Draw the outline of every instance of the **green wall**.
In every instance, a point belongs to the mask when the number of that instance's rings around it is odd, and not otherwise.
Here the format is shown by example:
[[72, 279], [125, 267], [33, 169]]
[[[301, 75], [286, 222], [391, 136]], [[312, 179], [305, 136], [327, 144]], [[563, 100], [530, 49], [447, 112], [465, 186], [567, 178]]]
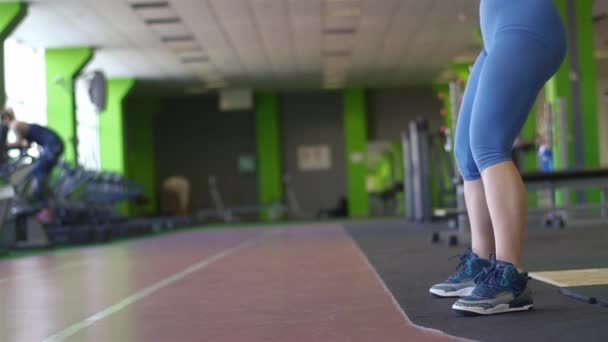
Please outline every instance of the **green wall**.
[[[260, 92], [255, 95], [255, 109], [257, 161], [258, 193], [260, 205], [269, 205], [282, 202], [283, 197], [281, 149], [280, 130], [280, 115], [277, 94], [269, 92]], [[262, 218], [269, 218], [268, 213], [263, 213]]]
[[[533, 106], [528, 116], [520, 134], [520, 136], [523, 140], [527, 142], [531, 141], [535, 141], [537, 136], [537, 128], [536, 121], [537, 119], [535, 106]], [[524, 152], [522, 158], [521, 163], [522, 163], [521, 167], [524, 172], [538, 171], [538, 165], [536, 149], [533, 150]]]
[[[576, 0], [576, 11], [575, 15], [577, 26], [578, 45], [576, 48], [578, 51], [580, 75], [581, 98], [581, 111], [583, 123], [584, 149], [584, 166], [587, 168], [596, 168], [600, 166], [599, 155], [599, 129], [596, 69], [594, 51], [594, 31], [592, 17], [593, 19], [593, 0]], [[594, 199], [599, 199], [599, 192], [596, 198]]]
[[6, 100], [5, 80], [4, 49], [4, 42], [10, 35], [27, 14], [27, 6], [25, 3], [17, 2], [6, 2], [4, 3], [0, 3], [0, 107], [4, 107]]
[[65, 151], [62, 159], [69, 163], [76, 163], [76, 154], [74, 140], [76, 136], [75, 117], [75, 103], [74, 82], [75, 78], [82, 69], [92, 57], [93, 53], [93, 49], [86, 47], [79, 47], [77, 48], [69, 48], [47, 49], [45, 52], [46, 74], [46, 82], [47, 126], [56, 131], [64, 141], [65, 145]]
[[367, 141], [367, 112], [365, 90], [358, 88], [350, 88], [343, 91], [344, 128], [346, 155], [347, 191], [349, 214], [350, 217], [367, 217], [370, 213], [368, 196], [366, 188], [366, 181], [367, 167], [366, 163]]
[[99, 120], [100, 158], [102, 170], [110, 171], [125, 175], [125, 168], [126, 164], [125, 155], [125, 144], [124, 140], [125, 136], [124, 127], [123, 101], [135, 83], [133, 79], [109, 79], [107, 82], [107, 94], [106, 109], [100, 113]]
[[141, 186], [148, 201], [145, 205], [140, 205], [131, 203], [129, 209], [130, 215], [148, 215], [156, 212], [157, 206], [156, 171], [154, 135], [154, 116], [161, 111], [161, 102], [159, 98], [154, 96], [130, 95], [124, 101], [124, 147], [126, 152], [125, 165], [125, 173], [128, 179]]
[[[568, 132], [559, 132], [557, 125], [557, 120], [554, 120], [554, 143], [560, 135], [575, 138], [573, 128], [575, 119], [573, 115], [575, 109], [580, 110], [580, 118], [582, 125], [582, 142], [584, 149], [584, 168], [596, 168], [600, 166], [599, 155], [599, 123], [597, 107], [597, 87], [593, 41], [592, 0], [581, 0], [573, 1], [576, 13], [568, 13], [568, 0], [554, 0], [570, 36], [569, 26], [575, 20], [577, 46], [569, 46], [568, 54], [560, 69], [545, 86], [545, 100], [552, 105], [553, 112], [557, 111], [556, 102], [559, 97], [565, 98], [567, 106], [567, 118]], [[571, 58], [573, 53], [577, 53], [579, 74], [574, 76], [578, 77], [581, 99], [580, 108], [574, 108], [572, 96], [572, 85]], [[562, 162], [560, 158], [560, 149], [568, 147], [568, 159], [564, 164], [568, 166], [574, 166], [575, 160], [575, 153], [574, 144], [572, 143], [567, 146], [559, 146], [555, 143], [553, 149], [555, 166], [559, 166]], [[595, 201], [599, 200], [599, 192], [590, 190], [587, 200]], [[559, 197], [557, 203], [561, 203]]]

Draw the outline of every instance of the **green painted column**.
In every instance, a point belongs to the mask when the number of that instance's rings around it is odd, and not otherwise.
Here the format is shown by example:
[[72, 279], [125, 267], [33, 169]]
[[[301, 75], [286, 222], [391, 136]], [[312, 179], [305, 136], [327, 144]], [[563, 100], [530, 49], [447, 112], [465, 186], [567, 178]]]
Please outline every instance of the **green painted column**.
[[107, 82], [107, 93], [106, 109], [99, 114], [99, 131], [101, 168], [106, 171], [110, 171], [125, 175], [126, 162], [125, 153], [124, 108], [123, 103], [125, 98], [133, 87], [135, 80], [128, 78], [126, 79], [109, 79]]
[[[282, 202], [283, 198], [282, 167], [280, 131], [280, 115], [279, 110], [278, 97], [275, 93], [267, 92], [260, 92], [255, 95], [255, 106], [257, 169], [259, 205], [270, 205]], [[262, 213], [262, 219], [270, 219], [269, 213]]]
[[[564, 161], [560, 160], [560, 148], [568, 148], [568, 160], [564, 163], [570, 167], [598, 168], [600, 164], [599, 157], [599, 121], [597, 107], [597, 88], [596, 70], [594, 54], [592, 8], [593, 0], [554, 0], [561, 15], [568, 34], [568, 53], [565, 61], [558, 72], [545, 86], [546, 101], [552, 105], [553, 111], [557, 111], [556, 103], [558, 98], [562, 97], [566, 100], [567, 122], [567, 132], [558, 132], [557, 127], [557, 120], [554, 120], [554, 137], [567, 136], [571, 142], [566, 146], [554, 145], [555, 164], [559, 165]], [[590, 191], [587, 197], [588, 201], [599, 201], [599, 191]]]
[[350, 217], [367, 217], [370, 213], [368, 196], [366, 186], [367, 165], [366, 162], [367, 140], [367, 112], [365, 90], [358, 88], [350, 88], [343, 91], [344, 128], [346, 155], [347, 191], [349, 214]]
[[[521, 138], [526, 141], [535, 141], [537, 135], [536, 114], [535, 108], [533, 107], [528, 116], [520, 134]], [[521, 163], [520, 167], [524, 172], [531, 172], [539, 170], [536, 148], [531, 151], [525, 151], [520, 161]], [[538, 194], [535, 192], [527, 192], [527, 199], [528, 207], [533, 208], [538, 208]]]
[[[577, 27], [578, 57], [581, 100], [582, 135], [584, 139], [583, 163], [585, 168], [597, 168], [600, 166], [599, 149], [599, 127], [597, 89], [597, 79], [594, 43], [593, 12], [593, 0], [576, 0], [575, 18]], [[599, 193], [596, 193], [594, 198], [599, 201]]]
[[[569, 75], [570, 71], [570, 53], [568, 53], [560, 68], [553, 77], [549, 80], [545, 86], [545, 101], [551, 105], [553, 114], [557, 112], [557, 100], [559, 97], [566, 99], [567, 106], [566, 111], [568, 115], [567, 121], [568, 127], [572, 126], [571, 115], [572, 111], [571, 104], [571, 92]], [[568, 153], [569, 157], [569, 161], [564, 161], [566, 165], [570, 165], [573, 154], [573, 150], [568, 146], [562, 147], [555, 143], [558, 137], [563, 134], [569, 135], [569, 132], [559, 132], [558, 129], [557, 120], [553, 120], [553, 133], [554, 139], [553, 148], [554, 164], [557, 166], [562, 164], [560, 156], [560, 152], [562, 148], [569, 148]], [[566, 2], [569, 0], [555, 0], [556, 6], [562, 18], [567, 30], [567, 7]]]
[[75, 136], [76, 138], [75, 115], [75, 103], [74, 82], [75, 78], [93, 56], [93, 49], [86, 47], [79, 47], [77, 48], [59, 48], [47, 49], [45, 52], [46, 74], [46, 91], [47, 125], [58, 133], [65, 143], [65, 150], [62, 158], [69, 163], [76, 163]]
[[[534, 141], [537, 135], [536, 118], [536, 112], [534, 107], [530, 112], [523, 127], [520, 135], [523, 140], [528, 141]], [[521, 166], [524, 172], [534, 171], [538, 169], [538, 164], [536, 155], [536, 151], [526, 151], [523, 155], [522, 162]]]
[[5, 80], [5, 76], [4, 69], [5, 71], [4, 54], [4, 42], [10, 35], [27, 14], [27, 4], [20, 2], [4, 2], [0, 4], [0, 107], [4, 107], [6, 101]]
[[128, 95], [124, 101], [124, 138], [126, 155], [125, 160], [125, 173], [128, 179], [142, 187], [145, 197], [149, 200], [145, 205], [131, 203], [129, 209], [129, 214], [136, 216], [141, 216], [153, 214], [157, 213], [156, 163], [155, 147], [154, 119], [155, 115], [161, 112], [162, 108], [161, 100], [155, 96], [133, 95]]
[[[571, 116], [571, 104], [570, 95], [571, 93], [569, 75], [569, 54], [567, 54], [565, 59], [560, 68], [552, 78], [546, 83], [544, 91], [545, 95], [545, 101], [550, 104], [553, 113], [557, 113], [557, 101], [560, 97], [566, 99], [567, 109], [566, 107], [567, 116], [566, 121], [568, 126], [572, 127]], [[568, 146], [558, 146], [557, 141], [558, 137], [562, 135], [569, 135], [569, 132], [560, 132], [558, 123], [554, 115], [553, 126], [553, 136], [552, 149], [554, 165], [557, 170], [562, 163], [561, 156], [561, 149], [568, 149], [569, 161], [564, 161], [565, 165], [571, 165], [571, 161], [573, 154], [573, 149]], [[566, 0], [555, 0], [556, 6], [562, 18], [567, 18]], [[559, 190], [555, 196], [556, 205], [560, 207], [564, 204], [563, 193]], [[565, 26], [566, 24], [564, 19]]]

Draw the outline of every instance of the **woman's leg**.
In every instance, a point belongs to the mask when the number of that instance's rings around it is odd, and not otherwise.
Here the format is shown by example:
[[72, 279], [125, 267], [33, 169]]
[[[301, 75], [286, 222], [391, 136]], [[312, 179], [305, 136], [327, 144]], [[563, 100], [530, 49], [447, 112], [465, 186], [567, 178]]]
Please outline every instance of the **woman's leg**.
[[470, 146], [470, 128], [472, 111], [478, 89], [479, 77], [484, 65], [487, 55], [484, 50], [477, 59], [473, 67], [464, 95], [458, 118], [455, 137], [455, 154], [460, 171], [464, 179], [464, 193], [467, 210], [470, 223], [472, 249], [474, 253], [483, 258], [488, 258], [494, 251], [494, 237], [491, 220], [486, 201], [483, 183], [479, 171], [472, 154]]
[[497, 34], [494, 46], [486, 61], [480, 77], [478, 91], [471, 120], [471, 146], [476, 163], [481, 171], [485, 193], [496, 241], [496, 256], [498, 260], [509, 262], [517, 267], [521, 266], [522, 241], [526, 219], [525, 187], [518, 171], [511, 159], [511, 151], [514, 140], [522, 127], [541, 87], [557, 69], [561, 61], [560, 55], [539, 43], [533, 35], [522, 31], [505, 31]]
[[495, 253], [495, 238], [485, 193], [483, 180], [479, 179], [474, 181], [464, 181], [464, 192], [468, 215], [470, 223], [471, 237], [471, 246], [474, 253], [483, 258], [489, 258], [492, 253]]
[[432, 294], [442, 297], [460, 297], [469, 295], [475, 287], [474, 278], [490, 265], [489, 256], [493, 251], [494, 238], [491, 223], [480, 174], [471, 152], [469, 134], [471, 114], [476, 95], [479, 76], [484, 64], [486, 55], [483, 51], [476, 61], [465, 92], [457, 123], [455, 142], [455, 154], [459, 169], [465, 180], [464, 185], [467, 208], [471, 224], [472, 240], [472, 250], [461, 256], [460, 263], [456, 273], [451, 276], [444, 282], [433, 285], [430, 290]]
[[481, 314], [485, 315], [516, 311], [526, 311], [534, 306], [530, 290], [527, 286], [528, 276], [517, 269], [521, 264], [522, 239], [524, 233], [526, 209], [525, 188], [521, 178], [511, 159], [511, 150], [516, 136], [522, 128], [531, 107], [541, 87], [557, 69], [561, 61], [561, 54], [547, 47], [538, 41], [537, 37], [525, 31], [502, 31], [495, 36], [495, 43], [489, 53], [480, 76], [477, 95], [472, 112], [470, 132], [472, 153], [481, 173], [487, 202], [496, 240], [496, 259], [489, 268], [476, 278], [476, 286], [471, 295], [457, 301], [452, 307], [456, 312]]

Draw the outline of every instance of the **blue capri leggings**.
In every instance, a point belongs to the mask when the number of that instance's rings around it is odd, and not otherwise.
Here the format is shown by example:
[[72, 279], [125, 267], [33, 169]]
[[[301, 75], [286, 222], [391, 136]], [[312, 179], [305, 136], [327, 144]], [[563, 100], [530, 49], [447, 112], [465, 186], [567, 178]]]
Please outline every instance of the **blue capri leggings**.
[[485, 46], [474, 64], [463, 98], [455, 135], [455, 154], [459, 168], [464, 179], [469, 181], [479, 179], [481, 171], [496, 164], [511, 160], [511, 152], [514, 141], [524, 124], [528, 114], [540, 90], [547, 80], [557, 71], [565, 56], [566, 48], [564, 28], [552, 0], [481, 0], [480, 9], [481, 30]]

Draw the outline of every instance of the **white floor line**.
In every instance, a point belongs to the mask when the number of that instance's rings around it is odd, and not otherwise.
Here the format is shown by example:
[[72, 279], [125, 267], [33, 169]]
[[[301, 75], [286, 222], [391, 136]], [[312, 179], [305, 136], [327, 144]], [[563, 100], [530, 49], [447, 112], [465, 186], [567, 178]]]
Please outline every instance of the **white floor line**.
[[154, 293], [172, 284], [185, 278], [194, 273], [203, 269], [224, 258], [270, 237], [276, 235], [276, 232], [263, 235], [262, 237], [242, 242], [238, 245], [220, 252], [210, 257], [208, 257], [191, 266], [133, 294], [90, 316], [44, 339], [43, 342], [50, 342], [63, 341], [70, 337], [91, 326], [97, 322], [110, 316]]
[[43, 272], [31, 274], [25, 274], [17, 276], [11, 277], [0, 278], [0, 285], [7, 282], [26, 279], [37, 278], [42, 276], [46, 276], [53, 273], [59, 272], [64, 270], [81, 266], [85, 264], [85, 262], [80, 261], [78, 262], [74, 262], [63, 265], [52, 269], [46, 270]]
[[366, 264], [369, 269], [374, 275], [377, 281], [381, 286], [386, 294], [392, 302], [395, 308], [401, 315], [406, 322], [407, 323], [420, 329], [431, 332], [437, 333], [464, 341], [472, 341], [460, 337], [449, 335], [442, 331], [435, 329], [429, 328], [414, 324], [409, 318], [406, 313], [401, 306], [371, 263], [365, 254], [361, 249], [359, 245], [350, 236], [346, 230], [346, 228], [341, 228], [344, 230], [344, 234], [348, 237], [355, 248], [361, 258]]

